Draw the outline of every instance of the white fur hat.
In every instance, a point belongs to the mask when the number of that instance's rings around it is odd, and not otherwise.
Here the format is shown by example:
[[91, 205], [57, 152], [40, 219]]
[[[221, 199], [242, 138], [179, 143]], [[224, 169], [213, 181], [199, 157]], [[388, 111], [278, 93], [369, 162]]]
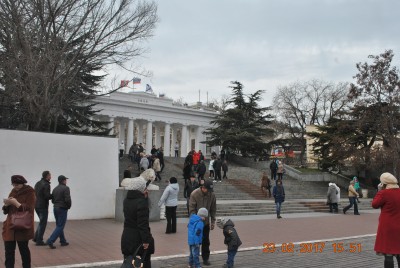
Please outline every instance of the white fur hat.
[[139, 175], [144, 178], [146, 181], [151, 180], [152, 182], [154, 181], [156, 177], [155, 175], [155, 171], [152, 169], [150, 168], [146, 170]]
[[124, 179], [121, 183], [121, 186], [125, 187], [125, 189], [130, 190], [137, 190], [141, 192], [144, 192], [146, 188], [146, 181], [139, 177], [138, 178], [134, 178], [132, 179], [128, 178]]

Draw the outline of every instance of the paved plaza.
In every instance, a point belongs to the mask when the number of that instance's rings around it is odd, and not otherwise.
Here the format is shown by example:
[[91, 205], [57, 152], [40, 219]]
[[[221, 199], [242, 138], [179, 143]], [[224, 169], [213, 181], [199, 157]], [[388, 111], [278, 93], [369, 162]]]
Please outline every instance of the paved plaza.
[[[318, 213], [304, 213], [281, 215], [285, 218], [279, 220], [273, 215], [251, 216], [240, 216], [232, 217], [235, 223], [243, 244], [236, 258], [236, 267], [375, 267], [383, 266], [383, 257], [376, 256], [373, 250], [379, 215], [379, 210], [365, 210], [358, 216], [352, 215], [350, 210], [346, 215], [340, 214]], [[123, 224], [112, 219], [101, 219], [99, 220], [86, 220], [68, 221], [65, 229], [65, 233], [70, 245], [66, 247], [61, 247], [56, 243], [57, 249], [52, 250], [46, 246], [38, 247], [31, 243], [32, 267], [120, 267], [122, 257], [120, 251], [120, 238], [123, 228]], [[156, 243], [156, 252], [153, 256], [152, 267], [187, 267], [187, 258], [188, 252], [186, 227], [188, 219], [178, 219], [177, 234], [165, 234], [166, 221], [151, 222], [151, 227]], [[217, 228], [210, 233], [212, 255], [210, 259], [213, 267], [222, 267], [226, 257], [226, 252], [221, 229]], [[54, 228], [54, 223], [49, 223], [45, 236], [46, 239]], [[19, 253], [17, 253], [17, 267], [21, 267]], [[267, 252], [263, 252], [263, 244], [269, 244]], [[288, 246], [283, 249], [290, 252], [281, 252], [283, 242]], [[4, 264], [4, 253], [0, 257], [0, 262]], [[339, 252], [339, 243], [343, 246], [343, 251]], [[357, 252], [350, 252], [355, 245]], [[305, 246], [310, 245], [311, 253]], [[270, 250], [274, 243], [275, 251]], [[3, 243], [0, 249], [4, 252]]]

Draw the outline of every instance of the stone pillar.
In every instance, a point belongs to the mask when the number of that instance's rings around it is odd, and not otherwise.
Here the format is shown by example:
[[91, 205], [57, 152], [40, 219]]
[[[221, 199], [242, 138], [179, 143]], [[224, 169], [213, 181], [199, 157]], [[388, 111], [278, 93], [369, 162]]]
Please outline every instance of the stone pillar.
[[127, 142], [126, 147], [127, 145], [127, 149], [128, 151], [133, 144], [134, 138], [134, 121], [133, 119], [129, 119], [128, 124]]
[[154, 144], [156, 147], [157, 148], [161, 147], [162, 146], [161, 141], [161, 135], [160, 126], [157, 124], [155, 124], [155, 140]]
[[146, 137], [146, 142], [145, 146], [146, 154], [150, 154], [152, 147], [152, 140], [153, 136], [152, 131], [152, 122], [150, 121], [147, 122]]
[[195, 144], [196, 148], [195, 149], [196, 151], [201, 150], [205, 155], [205, 148], [203, 148], [205, 144], [199, 143], [203, 141], [204, 141], [203, 128], [199, 126], [198, 126], [196, 130], [196, 139]]
[[[178, 130], [176, 125], [175, 125], [172, 130], [173, 130], [172, 135], [172, 139], [171, 150], [172, 152], [171, 156], [175, 156], [175, 145], [177, 141], [177, 132]], [[179, 142], [178, 143], [179, 145]]]
[[138, 143], [143, 143], [143, 124], [140, 120], [137, 125], [138, 125], [138, 132], [137, 143], [140, 144]]
[[115, 134], [114, 123], [114, 117], [110, 116], [109, 118], [109, 122], [108, 127], [110, 130], [110, 135], [114, 135]]
[[163, 144], [164, 150], [164, 156], [171, 156], [171, 152], [170, 135], [170, 124], [166, 123], [165, 125], [164, 134], [164, 146]]
[[184, 125], [182, 126], [181, 141], [181, 157], [183, 157], [187, 156], [188, 152], [188, 147], [187, 149], [188, 141], [188, 126]]
[[124, 150], [124, 155], [126, 152], [126, 148], [125, 135], [125, 131], [126, 125], [125, 121], [121, 120], [120, 121], [119, 128], [120, 126], [119, 133], [119, 143], [120, 145], [123, 140], [124, 142], [125, 147]]

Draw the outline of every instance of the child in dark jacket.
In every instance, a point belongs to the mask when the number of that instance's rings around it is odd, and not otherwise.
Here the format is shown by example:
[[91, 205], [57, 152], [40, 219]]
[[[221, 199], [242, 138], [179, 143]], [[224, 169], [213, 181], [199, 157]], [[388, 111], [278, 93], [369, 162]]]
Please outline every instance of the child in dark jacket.
[[223, 233], [225, 238], [224, 240], [224, 244], [226, 244], [228, 248], [227, 254], [228, 256], [226, 263], [223, 267], [226, 268], [230, 268], [234, 267], [234, 258], [237, 252], [239, 247], [242, 243], [239, 237], [235, 228], [233, 227], [235, 226], [233, 222], [229, 219], [228, 219], [221, 218], [217, 219], [217, 226], [222, 229], [223, 229]]
[[189, 263], [189, 268], [197, 268], [201, 267], [199, 259], [200, 247], [201, 243], [202, 243], [204, 223], [206, 217], [208, 217], [208, 210], [205, 208], [200, 208], [196, 214], [192, 214], [189, 219], [188, 228], [188, 242], [190, 250]]

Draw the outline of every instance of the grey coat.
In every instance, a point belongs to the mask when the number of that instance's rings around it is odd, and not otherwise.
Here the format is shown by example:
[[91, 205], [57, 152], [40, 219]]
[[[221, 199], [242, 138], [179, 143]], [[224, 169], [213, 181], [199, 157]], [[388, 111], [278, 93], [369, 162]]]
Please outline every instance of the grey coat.
[[335, 186], [336, 185], [330, 185], [328, 189], [327, 196], [327, 201], [328, 205], [330, 203], [338, 203], [339, 199], [338, 201], [337, 194], [337, 190]]

